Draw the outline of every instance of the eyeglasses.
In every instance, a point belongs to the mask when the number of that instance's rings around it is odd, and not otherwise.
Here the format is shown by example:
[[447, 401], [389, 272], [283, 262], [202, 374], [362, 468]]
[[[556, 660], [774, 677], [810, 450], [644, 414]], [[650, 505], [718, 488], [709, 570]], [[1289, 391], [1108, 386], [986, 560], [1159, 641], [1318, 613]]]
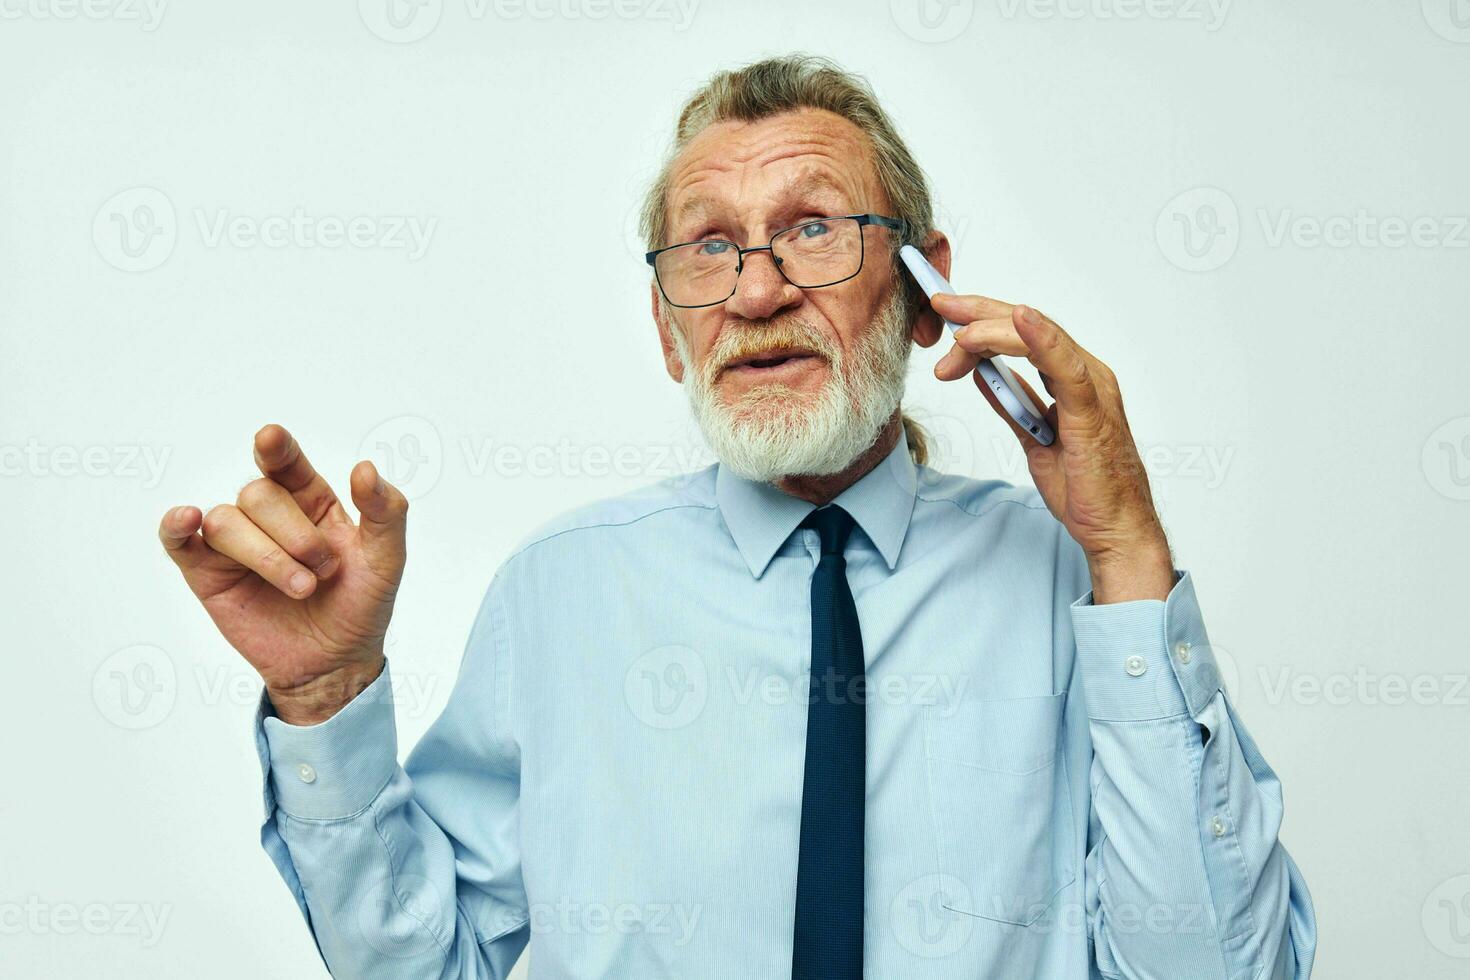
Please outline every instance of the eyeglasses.
[[696, 308], [717, 305], [734, 295], [746, 254], [769, 250], [778, 271], [790, 284], [804, 289], [831, 286], [855, 277], [861, 271], [864, 255], [864, 226], [874, 225], [900, 231], [905, 227], [899, 219], [873, 214], [859, 214], [811, 220], [776, 232], [766, 246], [743, 248], [728, 240], [709, 240], [677, 244], [646, 253], [646, 260], [653, 268], [661, 292], [670, 305], [683, 308]]

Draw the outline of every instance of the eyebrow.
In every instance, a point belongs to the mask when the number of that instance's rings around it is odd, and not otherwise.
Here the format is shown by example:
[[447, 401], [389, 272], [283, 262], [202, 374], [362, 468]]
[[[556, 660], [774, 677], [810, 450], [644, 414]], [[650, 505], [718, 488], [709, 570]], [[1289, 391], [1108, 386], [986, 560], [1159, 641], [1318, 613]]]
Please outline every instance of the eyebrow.
[[[819, 171], [807, 171], [789, 180], [782, 188], [779, 197], [785, 204], [823, 190], [842, 193], [836, 183], [824, 173]], [[695, 197], [683, 203], [676, 211], [675, 220], [680, 221], [698, 215], [703, 216], [719, 209], [707, 197]]]

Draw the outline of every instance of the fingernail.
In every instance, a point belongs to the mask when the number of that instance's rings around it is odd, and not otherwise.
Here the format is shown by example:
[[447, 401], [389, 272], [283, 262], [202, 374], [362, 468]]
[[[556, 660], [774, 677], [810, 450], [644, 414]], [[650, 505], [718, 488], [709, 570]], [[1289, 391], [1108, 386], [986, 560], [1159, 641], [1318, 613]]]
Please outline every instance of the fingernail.
[[377, 473], [375, 479], [374, 492], [377, 494], [381, 494], [385, 493], [385, 485], [381, 473]]
[[310, 586], [313, 579], [311, 575], [304, 571], [298, 571], [292, 575], [288, 583], [291, 590], [295, 593], [300, 594], [305, 593]]
[[338, 569], [340, 562], [338, 556], [333, 555], [319, 565], [315, 570], [317, 578], [325, 578], [330, 576]]
[[1030, 325], [1035, 326], [1039, 324], [1040, 320], [1039, 316], [1036, 310], [1028, 306], [1023, 306], [1022, 318]]

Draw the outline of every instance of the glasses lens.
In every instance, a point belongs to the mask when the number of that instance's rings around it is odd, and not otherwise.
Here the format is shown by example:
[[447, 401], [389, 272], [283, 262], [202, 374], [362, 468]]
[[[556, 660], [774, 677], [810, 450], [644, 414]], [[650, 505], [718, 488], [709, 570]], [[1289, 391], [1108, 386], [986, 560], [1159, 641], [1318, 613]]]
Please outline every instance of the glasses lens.
[[853, 218], [833, 218], [808, 222], [778, 233], [772, 244], [773, 252], [781, 263], [781, 270], [794, 285], [804, 288], [823, 286], [844, 280], [858, 274], [862, 260], [862, 226]]
[[669, 302], [679, 306], [703, 306], [722, 302], [734, 292], [738, 272], [739, 260], [736, 247], [729, 242], [707, 241], [682, 245], [659, 253], [655, 259], [655, 268], [659, 284]]

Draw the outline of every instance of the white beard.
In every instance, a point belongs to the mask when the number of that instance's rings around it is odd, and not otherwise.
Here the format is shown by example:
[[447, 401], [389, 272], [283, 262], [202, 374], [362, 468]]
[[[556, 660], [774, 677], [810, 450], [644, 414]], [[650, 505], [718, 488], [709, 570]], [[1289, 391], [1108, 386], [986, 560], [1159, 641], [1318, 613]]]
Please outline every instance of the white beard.
[[871, 447], [898, 408], [904, 391], [911, 341], [902, 290], [895, 284], [892, 295], [849, 358], [824, 335], [801, 320], [788, 318], [768, 325], [781, 340], [809, 348], [827, 359], [832, 375], [813, 401], [805, 393], [797, 397], [784, 383], [763, 384], [741, 396], [733, 405], [727, 405], [714, 385], [714, 374], [750, 336], [765, 337], [771, 332], [755, 326], [726, 330], [701, 367], [693, 369], [687, 342], [676, 322], [670, 330], [685, 373], [685, 386], [693, 411], [707, 444], [723, 466], [751, 481], [772, 482], [782, 477], [840, 473]]

